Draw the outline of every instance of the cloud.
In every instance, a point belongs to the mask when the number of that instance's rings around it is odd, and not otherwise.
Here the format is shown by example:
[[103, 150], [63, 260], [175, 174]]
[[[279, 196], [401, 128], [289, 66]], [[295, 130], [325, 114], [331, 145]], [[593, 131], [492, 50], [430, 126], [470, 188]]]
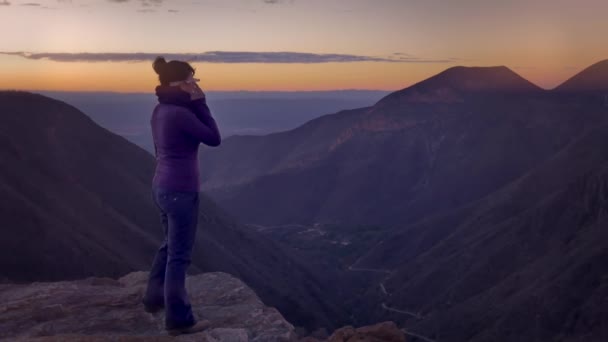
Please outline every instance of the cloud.
[[[56, 2], [62, 5], [64, 4], [74, 6], [74, 4], [72, 0], [56, 0]], [[55, 7], [42, 6], [42, 8], [49, 9], [57, 9], [59, 8]], [[86, 4], [78, 4], [79, 7], [87, 7], [90, 5]]]
[[3, 0], [1, 1], [0, 2], [0, 6], [7, 6], [11, 5], [10, 1], [9, 3], [8, 0]]
[[[45, 6], [40, 3], [34, 2], [28, 2], [24, 3], [20, 3], [19, 6], [36, 7], [34, 8], [43, 9], [47, 9], [52, 10], [59, 9], [55, 7], [53, 7]], [[68, 2], [68, 0], [58, 0], [56, 1], [60, 3], [63, 2]], [[3, 5], [3, 3], [0, 3], [0, 5]], [[7, 4], [10, 5], [10, 3]]]
[[44, 59], [61, 62], [136, 62], [153, 61], [159, 54], [167, 59], [174, 59], [192, 62], [221, 63], [319, 63], [374, 62], [419, 63], [452, 63], [459, 60], [455, 58], [433, 59], [400, 56], [396, 57], [390, 56], [369, 56], [345, 54], [323, 54], [296, 52], [249, 52], [227, 51], [211, 51], [200, 53], [119, 53], [110, 52], [104, 53], [60, 53], [50, 52], [34, 53], [19, 51], [14, 52], [0, 51], [0, 54], [12, 55], [34, 60]]
[[[162, 5], [164, 0], [135, 0], [141, 7], [141, 8], [136, 10], [136, 12], [143, 13], [152, 13], [157, 11], [151, 8], [156, 7], [158, 7]], [[132, 1], [130, 0], [106, 0], [110, 2], [118, 4], [129, 3]]]
[[[146, 7], [154, 5], [154, 6], [158, 6], [162, 5], [163, 1], [164, 0], [137, 0], [142, 6]], [[126, 3], [131, 2], [131, 0], [106, 0], [113, 3]]]
[[162, 5], [162, 0], [140, 0], [141, 4], [143, 7], [160, 6]]
[[293, 0], [288, 0], [290, 1], [284, 0], [261, 0], [264, 2], [262, 3], [273, 5], [287, 3], [287, 2], [291, 4], [295, 1]]

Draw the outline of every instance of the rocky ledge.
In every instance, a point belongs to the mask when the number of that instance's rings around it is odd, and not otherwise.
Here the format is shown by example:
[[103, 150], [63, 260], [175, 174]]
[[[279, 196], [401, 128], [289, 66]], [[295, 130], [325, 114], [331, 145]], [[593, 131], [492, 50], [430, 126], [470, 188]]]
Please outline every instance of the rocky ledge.
[[103, 278], [88, 278], [80, 280], [56, 282], [37, 282], [29, 284], [0, 284], [0, 340], [21, 341], [163, 341], [167, 340], [190, 341], [225, 341], [230, 342], [253, 341], [297, 341], [293, 326], [274, 308], [265, 306], [255, 293], [240, 280], [228, 274], [220, 272], [210, 272], [187, 277], [187, 288], [196, 317], [209, 319], [214, 326], [200, 333], [175, 337], [168, 336], [164, 329], [164, 311], [153, 314], [145, 312], [140, 302], [146, 285], [148, 272], [133, 272], [119, 279]]
[[328, 339], [317, 339], [312, 337], [298, 338], [292, 325], [274, 308], [265, 306], [256, 294], [240, 280], [224, 272], [210, 272], [187, 277], [186, 284], [195, 315], [200, 319], [205, 318], [211, 321], [212, 327], [201, 333], [171, 337], [164, 331], [164, 311], [153, 314], [144, 311], [141, 302], [148, 276], [148, 272], [132, 272], [118, 279], [93, 277], [79, 280], [55, 282], [36, 282], [28, 284], [0, 284], [0, 340], [15, 341], [66, 341], [70, 342], [109, 341], [166, 341], [251, 342], [306, 341], [350, 342], [354, 341], [403, 342], [406, 338], [393, 322], [383, 322], [372, 326], [356, 328], [349, 326], [336, 330]]

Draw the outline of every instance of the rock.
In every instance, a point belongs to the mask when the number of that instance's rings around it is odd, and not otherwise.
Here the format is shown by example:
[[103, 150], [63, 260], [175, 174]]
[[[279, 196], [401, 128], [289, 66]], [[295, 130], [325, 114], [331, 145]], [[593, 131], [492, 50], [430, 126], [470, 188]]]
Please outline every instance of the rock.
[[310, 335], [309, 331], [305, 328], [301, 326], [295, 326], [295, 332], [298, 337], [299, 338], [306, 337]]
[[310, 336], [307, 337], [305, 337], [299, 340], [298, 342], [320, 342], [322, 341], [314, 337]]
[[405, 342], [406, 338], [404, 333], [400, 330], [394, 322], [390, 321], [386, 321], [373, 325], [361, 327], [356, 329], [357, 334], [359, 334], [375, 338], [379, 341], [388, 342]]
[[328, 342], [342, 342], [346, 341], [355, 335], [355, 328], [351, 326], [345, 326], [334, 331], [328, 339]]
[[347, 326], [336, 330], [329, 338], [326, 342], [405, 342], [406, 340], [405, 335], [397, 326], [393, 321], [387, 321], [372, 325], [356, 328], [356, 329], [351, 326]]
[[226, 273], [214, 272], [200, 274], [187, 277], [186, 284], [195, 315], [198, 319], [207, 318], [214, 325], [204, 332], [188, 335], [182, 335], [175, 338], [168, 336], [164, 329], [164, 310], [154, 314], [145, 313], [141, 301], [147, 280], [148, 272], [132, 272], [117, 280], [109, 278], [89, 278], [71, 281], [53, 282], [36, 282], [29, 284], [0, 284], [0, 340], [23, 341], [126, 341], [174, 341], [242, 342], [247, 341], [264, 342], [297, 341], [293, 326], [274, 308], [265, 306], [255, 293], [240, 280]]
[[322, 327], [317, 329], [312, 332], [311, 336], [316, 338], [320, 340], [324, 340], [328, 338], [329, 336], [329, 334], [326, 328], [325, 328]]

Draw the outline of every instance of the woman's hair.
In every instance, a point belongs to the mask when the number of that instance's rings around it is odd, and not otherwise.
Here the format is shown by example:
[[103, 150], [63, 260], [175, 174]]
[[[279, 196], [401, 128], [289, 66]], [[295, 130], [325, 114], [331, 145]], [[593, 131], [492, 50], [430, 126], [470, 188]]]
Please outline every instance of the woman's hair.
[[195, 73], [195, 69], [191, 65], [186, 62], [175, 60], [168, 62], [162, 56], [158, 56], [153, 63], [153, 68], [155, 72], [159, 75], [159, 80], [162, 85], [167, 85], [171, 82], [177, 81], [181, 81], [187, 79], [190, 75]]

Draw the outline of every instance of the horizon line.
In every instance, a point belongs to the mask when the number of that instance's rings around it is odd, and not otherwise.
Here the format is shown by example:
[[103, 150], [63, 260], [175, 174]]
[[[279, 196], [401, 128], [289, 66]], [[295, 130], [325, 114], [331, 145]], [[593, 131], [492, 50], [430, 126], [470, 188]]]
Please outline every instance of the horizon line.
[[[407, 86], [396, 89], [383, 89], [353, 88], [326, 89], [318, 90], [313, 89], [305, 90], [284, 90], [279, 89], [275, 90], [249, 90], [245, 89], [231, 90], [225, 90], [221, 89], [215, 90], [206, 90], [206, 92], [269, 92], [299, 93], [308, 92], [327, 92], [350, 91], [371, 91], [394, 92], [400, 91], [408, 88], [442, 73], [450, 69], [462, 67], [467, 68], [493, 68], [502, 67], [506, 68], [523, 79], [544, 91], [551, 91], [556, 89], [571, 79], [585, 70], [597, 64], [604, 63], [608, 63], [608, 59], [603, 59], [584, 67], [580, 68], [579, 70], [559, 83], [555, 87], [547, 88], [539, 85], [531, 81], [514, 70], [518, 67], [511, 68], [504, 64], [489, 66], [478, 66], [456, 65], [447, 68], [422, 80], [416, 81]], [[125, 92], [109, 90], [61, 90], [39, 89], [24, 88], [20, 89], [12, 88], [1, 88], [0, 91], [28, 91], [33, 92], [37, 91], [58, 92], [87, 93], [105, 93], [128, 94], [147, 94], [155, 92], [152, 89], [150, 92], [144, 91], [127, 91]], [[0, 54], [4, 53], [0, 51]]]

